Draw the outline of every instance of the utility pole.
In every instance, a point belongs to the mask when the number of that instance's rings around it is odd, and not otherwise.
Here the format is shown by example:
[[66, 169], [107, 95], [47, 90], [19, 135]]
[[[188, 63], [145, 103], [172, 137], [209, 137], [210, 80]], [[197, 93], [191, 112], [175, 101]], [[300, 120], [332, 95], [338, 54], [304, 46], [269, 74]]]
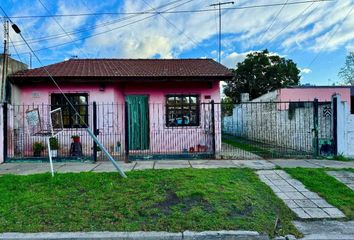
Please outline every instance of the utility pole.
[[5, 93], [6, 95], [6, 81], [8, 62], [8, 54], [9, 48], [8, 50], [9, 36], [9, 22], [5, 17], [4, 20], [4, 24], [3, 22], [4, 30], [4, 41], [3, 60], [2, 73], [1, 86], [0, 101], [3, 102], [6, 100]]
[[219, 14], [219, 40], [218, 38], [219, 42], [219, 53], [218, 60], [220, 64], [221, 62], [221, 6], [223, 5], [234, 4], [234, 2], [233, 1], [227, 2], [220, 2], [220, 1], [217, 3], [209, 5], [213, 7], [214, 7], [218, 6]]

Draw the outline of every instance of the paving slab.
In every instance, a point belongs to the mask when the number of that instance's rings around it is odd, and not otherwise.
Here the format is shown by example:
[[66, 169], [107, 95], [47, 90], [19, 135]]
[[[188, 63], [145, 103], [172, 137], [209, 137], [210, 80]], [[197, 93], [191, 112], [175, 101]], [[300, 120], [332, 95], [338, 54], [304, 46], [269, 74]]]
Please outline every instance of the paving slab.
[[354, 239], [354, 221], [340, 221], [325, 219], [327, 220], [305, 221], [295, 221], [293, 222], [296, 227], [300, 232], [304, 234], [304, 239], [317, 239], [315, 240], [324, 239], [332, 239], [330, 240], [339, 239]]
[[343, 161], [325, 160], [305, 160], [308, 162], [312, 162], [310, 163], [315, 164], [319, 166], [319, 167], [328, 168], [354, 168], [354, 161]]
[[134, 166], [133, 170], [138, 170], [153, 169], [154, 165], [154, 161], [136, 161], [136, 165]]
[[[51, 171], [49, 163], [28, 163], [14, 164], [10, 163], [5, 165], [7, 165], [7, 167], [0, 171], [0, 174], [6, 174], [25, 175], [34, 174], [50, 172]], [[55, 172], [56, 170], [64, 165], [64, 163], [53, 163]]]
[[239, 167], [243, 167], [255, 169], [273, 169], [276, 167], [275, 164], [272, 163], [268, 161], [264, 160], [232, 160], [233, 163]]
[[232, 162], [234, 161], [228, 160], [191, 160], [189, 161], [193, 169], [194, 168], [202, 169], [205, 168], [235, 168], [238, 166]]
[[[116, 169], [111, 162], [102, 162], [93, 169], [92, 168], [92, 172], [114, 172], [118, 171]], [[127, 172], [132, 170], [136, 164], [136, 162], [127, 163], [123, 162], [118, 162], [118, 164], [123, 171]]]
[[284, 168], [294, 168], [298, 167], [307, 168], [320, 168], [322, 167], [318, 165], [309, 161], [304, 160], [300, 160], [284, 159], [286, 160], [281, 159], [277, 159], [275, 160], [269, 160], [269, 161], [278, 166]]
[[346, 216], [338, 209], [328, 203], [317, 194], [306, 189], [304, 185], [299, 181], [293, 178], [283, 170], [261, 170], [256, 172], [257, 173], [261, 181], [268, 185], [274, 192], [299, 218], [304, 219], [313, 219], [336, 218], [342, 218]]
[[82, 172], [86, 172], [91, 171], [99, 165], [99, 163], [84, 163], [86, 164], [78, 163], [66, 163], [61, 166], [57, 168], [55, 168], [55, 171], [61, 173], [67, 173], [71, 172], [75, 173]]
[[175, 169], [186, 168], [190, 168], [191, 166], [188, 160], [162, 160], [158, 161], [155, 161], [154, 169]]
[[354, 191], [354, 172], [344, 171], [327, 171], [327, 173], [335, 178], [339, 181], [346, 185]]

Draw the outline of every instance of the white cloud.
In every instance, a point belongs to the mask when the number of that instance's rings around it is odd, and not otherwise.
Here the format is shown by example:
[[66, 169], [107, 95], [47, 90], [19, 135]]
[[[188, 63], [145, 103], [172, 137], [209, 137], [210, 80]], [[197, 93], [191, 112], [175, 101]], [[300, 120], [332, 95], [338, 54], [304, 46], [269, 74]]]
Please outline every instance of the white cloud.
[[241, 53], [233, 52], [228, 55], [227, 56], [223, 58], [222, 63], [226, 66], [230, 68], [235, 68], [237, 63], [240, 62], [241, 62], [245, 59], [248, 54], [254, 52], [252, 51], [248, 51], [250, 52], [245, 52]]
[[[223, 37], [223, 63], [232, 68], [238, 61], [242, 61], [250, 50], [258, 50], [275, 46], [284, 53], [297, 49], [306, 49], [314, 52], [323, 51], [331, 51], [343, 46], [352, 47], [354, 35], [354, 18], [350, 16], [342, 23], [344, 17], [352, 5], [354, 0], [340, 0], [340, 1], [312, 3], [285, 6], [272, 27], [265, 32], [282, 6], [236, 10], [224, 10], [222, 15]], [[82, 56], [81, 49], [91, 57], [140, 57], [144, 58], [158, 56], [165, 58], [178, 57], [183, 53], [192, 49], [199, 51], [200, 56], [217, 57], [217, 49], [210, 49], [210, 45], [217, 48], [215, 43], [210, 40], [217, 35], [216, 26], [217, 15], [213, 12], [203, 12], [205, 13], [171, 14], [163, 14], [173, 25], [160, 16], [156, 16], [124, 27], [120, 26], [148, 17], [145, 15], [139, 15], [127, 20], [118, 22], [117, 19], [127, 16], [73, 17], [57, 18], [61, 25], [69, 32], [84, 28], [93, 24], [101, 24], [100, 28], [93, 29], [90, 34], [99, 34], [105, 31], [109, 32], [70, 45], [56, 48], [50, 53], [56, 57], [65, 54]], [[112, 12], [117, 11], [129, 12], [150, 10], [152, 9], [141, 1], [125, 0], [120, 6], [112, 7], [114, 3], [103, 1], [98, 5], [83, 4], [85, 0], [77, 1], [60, 0], [55, 4], [46, 0], [45, 4], [50, 4], [51, 10], [58, 14], [66, 14], [83, 12], [108, 11]], [[70, 40], [52, 19], [36, 19], [21, 22], [27, 38], [41, 37], [61, 33], [63, 37], [31, 43], [32, 47], [36, 49], [63, 43]], [[22, 5], [18, 15], [45, 14], [45, 10], [38, 3], [33, 4], [29, 0], [28, 9]], [[205, 9], [213, 0], [193, 1], [176, 9], [180, 10]], [[235, 2], [237, 6], [264, 4], [264, 0], [255, 0], [250, 3], [246, 1]], [[167, 3], [162, 0], [149, 0], [149, 5], [156, 7]], [[87, 33], [77, 33], [72, 35], [72, 40], [87, 36]], [[270, 0], [266, 3], [279, 3], [279, 0]], [[20, 52], [29, 50], [19, 46]], [[17, 36], [11, 35], [15, 40], [19, 40]], [[102, 24], [110, 20], [111, 24]], [[328, 45], [323, 46], [328, 40]]]
[[302, 69], [300, 68], [301, 75], [302, 74], [309, 74], [312, 70], [308, 68], [304, 68]]

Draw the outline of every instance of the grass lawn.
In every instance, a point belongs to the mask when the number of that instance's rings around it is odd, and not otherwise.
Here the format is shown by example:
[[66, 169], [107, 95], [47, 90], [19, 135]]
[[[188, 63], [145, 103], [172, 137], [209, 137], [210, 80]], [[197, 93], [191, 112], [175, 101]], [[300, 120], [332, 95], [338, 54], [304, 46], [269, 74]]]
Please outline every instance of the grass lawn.
[[245, 151], [247, 151], [260, 156], [264, 158], [268, 158], [272, 156], [273, 153], [270, 151], [266, 149], [258, 147], [254, 145], [249, 144], [241, 141], [237, 141], [236, 139], [223, 138], [222, 141], [223, 142], [230, 145]]
[[[149, 170], [128, 172], [128, 179], [121, 179], [117, 173], [102, 173], [58, 174], [52, 179], [49, 174], [43, 174], [24, 176], [5, 175], [0, 177], [0, 232], [79, 231], [174, 231], [192, 230], [196, 231], [229, 229], [236, 230], [253, 230], [272, 235], [299, 234], [291, 222], [294, 216], [281, 200], [276, 197], [267, 186], [260, 181], [252, 170], [246, 169], [208, 169], [204, 170], [188, 169], [177, 169], [175, 170]], [[276, 231], [274, 228], [277, 216], [280, 220]]]
[[[310, 190], [317, 193], [322, 197], [329, 203], [343, 211], [346, 216], [351, 219], [354, 219], [354, 191], [345, 185], [326, 173], [326, 169], [312, 169], [298, 168], [286, 169], [286, 171], [293, 177], [299, 180]], [[346, 170], [349, 171], [354, 171], [354, 170]]]

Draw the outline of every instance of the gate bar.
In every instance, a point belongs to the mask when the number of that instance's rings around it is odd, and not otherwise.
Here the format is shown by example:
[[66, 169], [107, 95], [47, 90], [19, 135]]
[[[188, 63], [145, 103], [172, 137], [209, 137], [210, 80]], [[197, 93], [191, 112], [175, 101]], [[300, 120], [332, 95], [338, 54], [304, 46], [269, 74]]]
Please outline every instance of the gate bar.
[[8, 155], [8, 131], [7, 133], [8, 129], [8, 104], [5, 100], [5, 102], [3, 102], [3, 156], [4, 162], [6, 162]]

